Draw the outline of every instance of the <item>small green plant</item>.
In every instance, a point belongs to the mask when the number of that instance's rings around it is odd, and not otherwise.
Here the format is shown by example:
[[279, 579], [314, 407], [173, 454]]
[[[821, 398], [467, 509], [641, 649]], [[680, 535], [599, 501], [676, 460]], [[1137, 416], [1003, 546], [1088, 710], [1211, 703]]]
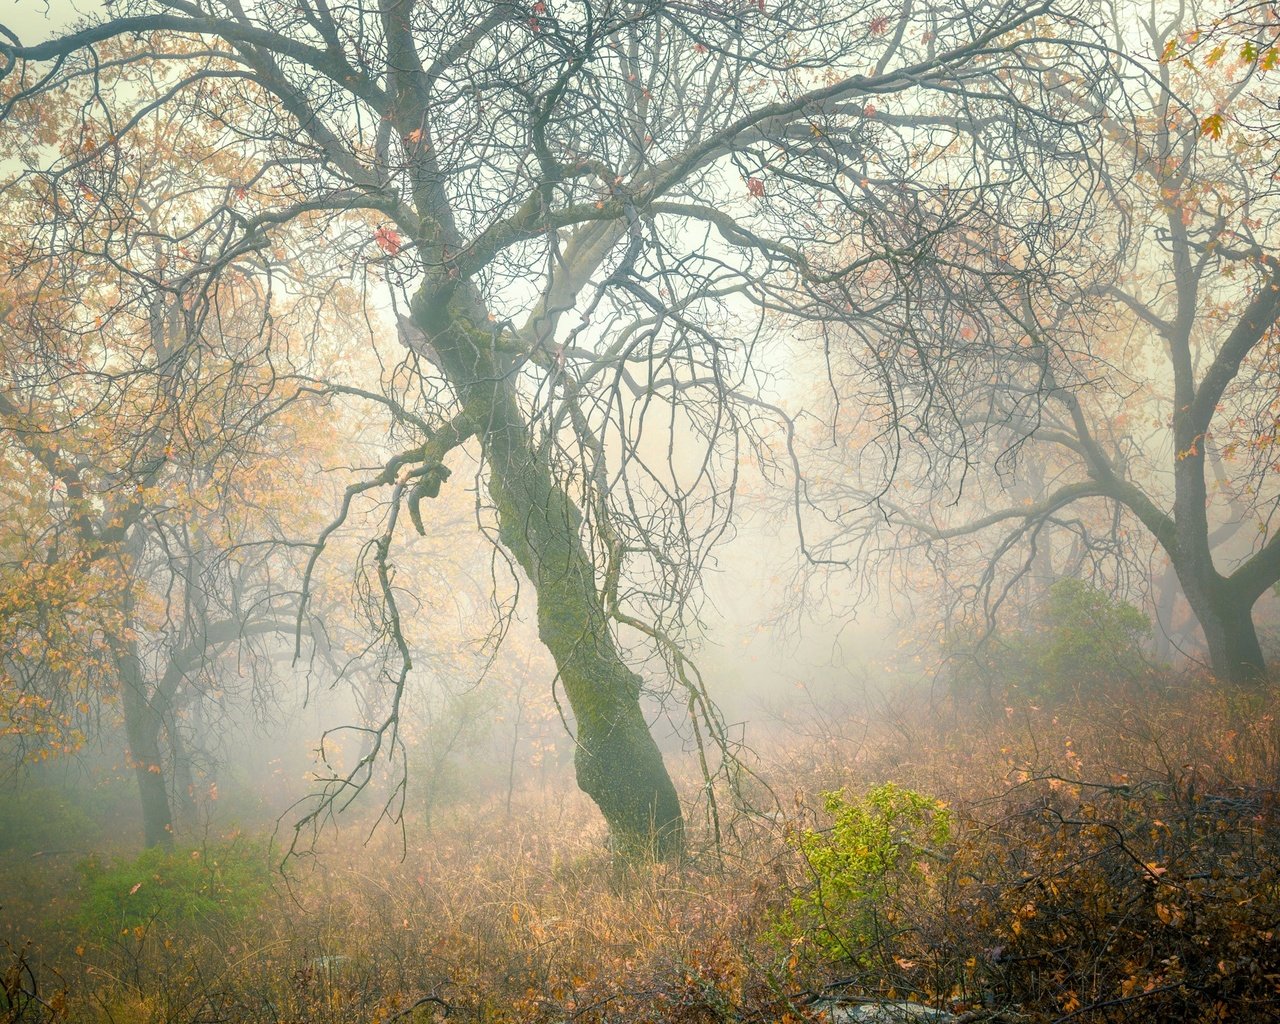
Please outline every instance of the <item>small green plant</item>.
[[929, 862], [941, 858], [940, 850], [951, 840], [952, 817], [940, 800], [888, 782], [873, 789], [859, 800], [850, 800], [841, 792], [823, 793], [824, 808], [833, 821], [827, 829], [798, 831], [790, 841], [805, 859], [810, 873], [810, 885], [794, 896], [778, 927], [780, 937], [809, 939], [827, 957], [859, 962], [881, 935], [882, 925], [895, 917], [894, 902], [926, 882]]
[[128, 933], [140, 937], [155, 924], [171, 930], [243, 920], [257, 910], [270, 887], [270, 866], [264, 849], [259, 845], [240, 839], [172, 852], [153, 847], [132, 860], [103, 863], [92, 857], [78, 866], [84, 882], [84, 899], [71, 924], [86, 937], [98, 941]]

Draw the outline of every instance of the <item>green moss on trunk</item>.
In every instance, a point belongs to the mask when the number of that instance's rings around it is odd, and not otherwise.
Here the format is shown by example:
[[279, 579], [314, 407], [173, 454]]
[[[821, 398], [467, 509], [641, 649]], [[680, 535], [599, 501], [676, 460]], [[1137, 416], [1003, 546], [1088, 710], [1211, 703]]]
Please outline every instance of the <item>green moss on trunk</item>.
[[493, 354], [488, 333], [470, 326], [476, 319], [438, 310], [417, 311], [420, 325], [432, 339], [481, 442], [490, 472], [490, 492], [498, 513], [501, 540], [533, 582], [537, 597], [539, 633], [555, 661], [577, 726], [575, 764], [578, 785], [597, 803], [622, 854], [676, 857], [684, 847], [683, 817], [677, 794], [641, 709], [641, 679], [625, 665], [613, 637], [597, 584], [594, 564], [581, 540], [582, 513], [554, 479], [547, 457], [536, 448], [518, 404], [508, 366]]
[[554, 657], [577, 724], [576, 775], [580, 787], [598, 804], [617, 843], [628, 854], [649, 852], [665, 858], [679, 853], [683, 839], [683, 821], [678, 797], [640, 707], [641, 680], [622, 662], [601, 604], [594, 568], [580, 540], [580, 514], [544, 467], [519, 447], [511, 448], [509, 435], [487, 446], [491, 475], [490, 491], [499, 514], [501, 538], [533, 582], [537, 594], [539, 635]]

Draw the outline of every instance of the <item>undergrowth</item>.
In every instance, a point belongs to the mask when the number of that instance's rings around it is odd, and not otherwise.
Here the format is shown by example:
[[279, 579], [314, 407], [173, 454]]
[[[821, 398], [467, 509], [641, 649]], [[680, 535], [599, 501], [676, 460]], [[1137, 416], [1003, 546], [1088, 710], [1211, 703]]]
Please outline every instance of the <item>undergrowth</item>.
[[[755, 769], [783, 801], [739, 820], [720, 854], [703, 842], [683, 865], [611, 865], [602, 828], [586, 799], [568, 790], [526, 790], [505, 814], [505, 799], [437, 812], [430, 830], [410, 821], [405, 836], [383, 828], [367, 844], [362, 826], [329, 834], [312, 856], [266, 885], [256, 866], [207, 876], [209, 852], [101, 865], [75, 879], [76, 892], [47, 894], [61, 906], [24, 942], [10, 942], [0, 993], [0, 1021], [209, 1024], [226, 1021], [337, 1024], [449, 1019], [491, 1022], [752, 1022], [822, 1020], [836, 998], [916, 1000], [978, 1022], [1271, 1021], [1280, 1018], [1280, 839], [1277, 729], [1267, 704], [1244, 708], [1190, 684], [1182, 690], [1099, 698], [1054, 708], [1026, 706], [986, 711], [913, 697], [838, 718], [824, 711], [813, 742], [760, 749]], [[158, 892], [143, 927], [123, 892]]]

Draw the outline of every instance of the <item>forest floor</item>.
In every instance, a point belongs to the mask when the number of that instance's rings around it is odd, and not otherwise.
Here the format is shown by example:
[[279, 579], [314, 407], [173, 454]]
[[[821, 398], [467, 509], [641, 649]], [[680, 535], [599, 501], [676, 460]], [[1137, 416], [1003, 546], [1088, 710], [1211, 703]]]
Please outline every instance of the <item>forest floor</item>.
[[[835, 1000], [904, 999], [945, 1010], [965, 1021], [1274, 1021], [1280, 1018], [1280, 742], [1273, 694], [1231, 701], [1190, 680], [1169, 688], [1057, 704], [996, 706], [903, 696], [860, 711], [847, 708], [797, 717], [755, 750], [743, 788], [757, 812], [732, 817], [722, 801], [724, 834], [717, 850], [697, 804], [690, 811], [690, 854], [682, 864], [614, 864], [595, 809], [567, 784], [441, 813], [431, 826], [343, 825], [280, 875], [265, 830], [213, 834], [166, 855], [77, 861], [10, 848], [0, 867], [0, 1022], [364, 1024], [395, 1021], [754, 1022], [823, 1020]], [[685, 776], [681, 792], [698, 793], [697, 777]]]

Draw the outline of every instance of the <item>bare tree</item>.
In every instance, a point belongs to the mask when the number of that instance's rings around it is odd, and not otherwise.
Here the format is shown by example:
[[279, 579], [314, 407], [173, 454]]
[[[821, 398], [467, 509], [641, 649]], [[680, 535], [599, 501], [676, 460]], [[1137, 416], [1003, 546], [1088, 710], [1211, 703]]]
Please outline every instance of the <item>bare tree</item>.
[[[213, 307], [218, 333], [189, 338], [179, 304], [155, 294], [140, 312], [120, 306], [105, 312], [93, 299], [94, 274], [85, 264], [48, 265], [31, 252], [10, 264], [6, 284], [16, 300], [9, 311], [0, 367], [0, 457], [19, 486], [5, 488], [5, 513], [15, 527], [0, 540], [0, 584], [7, 602], [0, 680], [12, 686], [16, 699], [40, 704], [79, 739], [118, 706], [139, 791], [145, 845], [172, 845], [175, 827], [174, 796], [182, 806], [190, 801], [192, 738], [184, 733], [193, 708], [260, 696], [269, 689], [269, 638], [293, 635], [297, 610], [296, 569], [287, 571], [276, 512], [260, 513], [260, 502], [281, 503], [251, 479], [265, 453], [272, 459], [293, 455], [288, 421], [263, 413], [273, 405], [271, 370], [263, 360], [259, 297], [242, 287], [227, 287]], [[40, 205], [15, 203], [10, 195], [5, 220], [18, 238], [33, 226], [22, 218]], [[247, 670], [257, 694], [239, 694], [236, 679]]]
[[[895, 414], [868, 427], [888, 445], [861, 483], [848, 473], [821, 500], [839, 509], [826, 554], [841, 562], [854, 546], [882, 564], [914, 550], [960, 585], [956, 593], [990, 620], [1016, 585], [1059, 549], [1055, 573], [1091, 575], [1133, 593], [1147, 590], [1156, 548], [1166, 556], [1203, 631], [1214, 673], [1241, 685], [1263, 678], [1266, 669], [1251, 616], [1255, 603], [1280, 577], [1273, 439], [1277, 414], [1275, 350], [1280, 313], [1275, 137], [1255, 88], [1258, 54], [1274, 41], [1274, 27], [1253, 25], [1253, 37], [1235, 38], [1203, 8], [1204, 33], [1185, 18], [1118, 5], [1101, 8], [1092, 22], [1110, 28], [1117, 59], [1114, 91], [1103, 105], [1085, 99], [1065, 71], [1050, 80], [1065, 107], [1096, 116], [1109, 141], [1091, 157], [1099, 202], [1092, 232], [1029, 262], [1027, 253], [986, 244], [996, 274], [964, 286], [969, 295], [985, 293], [982, 305], [968, 304], [951, 323], [951, 364], [934, 375], [892, 362], [888, 375], [904, 404], [935, 417], [905, 420]], [[1028, 493], [1029, 465], [1045, 477]], [[901, 455], [912, 470], [890, 475]]]
[[[407, 518], [429, 531], [423, 503], [447, 483], [451, 452], [468, 443], [479, 451], [487, 503], [479, 517], [537, 593], [539, 627], [575, 721], [577, 776], [622, 847], [674, 854], [683, 847], [684, 815], [647, 723], [637, 665], [666, 666], [648, 688], [681, 695], [709, 778], [727, 739], [688, 650], [698, 631], [699, 576], [717, 541], [731, 528], [739, 478], [751, 463], [771, 477], [796, 476], [789, 421], [771, 401], [769, 353], [779, 314], [808, 319], [856, 304], [861, 280], [921, 292], [948, 258], [939, 245], [966, 224], [1031, 214], [1032, 222], [1009, 226], [1031, 238], [1059, 216], [1049, 204], [1009, 203], [1022, 187], [1081, 174], [1094, 120], [1053, 101], [1050, 77], [1069, 63], [1085, 80], [1103, 65], [1084, 50], [1068, 55], [1047, 3], [728, 2], [454, 2], [289, 0], [120, 0], [105, 19], [43, 44], [1, 43], [12, 119], [32, 96], [73, 89], [93, 108], [93, 81], [106, 60], [148, 68], [114, 140], [175, 106], [219, 129], [224, 150], [256, 155], [262, 169], [180, 224], [189, 263], [163, 278], [198, 296], [228, 270], [276, 274], [283, 248], [323, 251], [330, 264], [388, 286], [404, 349], [375, 392], [327, 381], [384, 414], [400, 453], [349, 491], [329, 537], [361, 496], [387, 494], [388, 510], [367, 562], [382, 599], [384, 632], [400, 663], [389, 679], [398, 694], [413, 668], [395, 582], [397, 541]], [[92, 223], [75, 179], [92, 175], [94, 197], [109, 197], [119, 146], [110, 141], [37, 171]], [[1010, 76], [1028, 82], [1043, 104], [1010, 87]], [[142, 237], [119, 229], [112, 246]], [[998, 169], [984, 155], [1008, 153]]]

